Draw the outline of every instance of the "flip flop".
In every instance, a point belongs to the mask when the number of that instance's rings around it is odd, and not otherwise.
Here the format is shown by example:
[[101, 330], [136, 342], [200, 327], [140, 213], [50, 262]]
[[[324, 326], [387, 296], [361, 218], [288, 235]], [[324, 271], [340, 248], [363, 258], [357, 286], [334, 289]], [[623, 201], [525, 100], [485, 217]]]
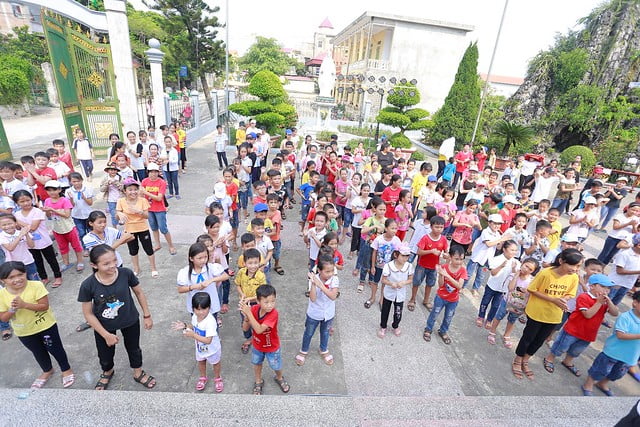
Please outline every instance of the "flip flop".
[[545, 370], [550, 373], [553, 373], [555, 369], [554, 363], [550, 362], [545, 358], [543, 360], [543, 365]]
[[75, 375], [73, 374], [69, 374], [71, 375], [63, 376], [62, 379], [63, 388], [68, 388], [72, 386], [74, 384], [75, 380]]
[[414, 311], [415, 309], [415, 303], [411, 302], [410, 301], [407, 305], [408, 310], [410, 311]]
[[286, 274], [285, 273], [282, 267], [281, 266], [277, 266], [279, 267], [274, 268], [274, 270], [277, 274], [282, 275]]
[[614, 396], [613, 392], [609, 389], [605, 389], [597, 383], [594, 383], [595, 387], [599, 389], [602, 393], [609, 397], [613, 397]]
[[76, 332], [81, 332], [91, 328], [91, 326], [86, 322], [84, 322], [80, 324], [76, 327]]
[[83, 263], [78, 263], [76, 267], [76, 270], [78, 273], [83, 271], [85, 267]]
[[582, 387], [581, 385], [581, 389], [583, 393], [583, 396], [593, 396], [593, 392], [590, 390], [586, 390], [583, 385]]
[[170, 248], [169, 251], [170, 255], [172, 255], [172, 256], [177, 254], [177, 250], [174, 248]]
[[575, 365], [566, 365], [566, 364], [561, 362], [562, 366], [563, 366], [573, 374], [577, 377], [580, 377], [581, 375], [581, 371], [576, 368]]
[[37, 378], [32, 384], [30, 388], [32, 390], [40, 389], [48, 382], [49, 378], [45, 379], [43, 379]]
[[4, 330], [2, 334], [2, 341], [6, 341], [9, 340], [12, 336], [12, 332], [9, 330]]

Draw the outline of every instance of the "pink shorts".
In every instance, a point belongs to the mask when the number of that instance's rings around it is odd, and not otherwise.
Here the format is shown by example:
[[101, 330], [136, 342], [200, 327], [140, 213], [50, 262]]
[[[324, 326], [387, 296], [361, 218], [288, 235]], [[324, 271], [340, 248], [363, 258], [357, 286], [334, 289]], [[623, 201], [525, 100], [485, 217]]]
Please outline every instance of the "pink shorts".
[[75, 226], [70, 232], [65, 234], [61, 234], [54, 232], [53, 233], [61, 254], [66, 255], [69, 251], [69, 246], [71, 246], [75, 252], [82, 252], [82, 247], [80, 241], [78, 232]]

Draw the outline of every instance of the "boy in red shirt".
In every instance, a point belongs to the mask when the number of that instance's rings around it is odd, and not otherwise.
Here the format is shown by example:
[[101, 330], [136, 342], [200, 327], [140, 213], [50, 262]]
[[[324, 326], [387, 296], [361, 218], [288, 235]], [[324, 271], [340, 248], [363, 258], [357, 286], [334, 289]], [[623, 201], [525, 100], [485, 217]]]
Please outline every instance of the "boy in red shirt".
[[274, 266], [273, 270], [280, 275], [284, 275], [285, 272], [279, 263], [282, 244], [280, 238], [280, 234], [282, 226], [282, 216], [279, 210], [279, 197], [276, 193], [267, 194], [267, 206], [268, 204], [267, 218], [271, 220], [273, 227], [273, 232], [270, 236], [272, 242], [274, 246], [273, 254]]
[[567, 353], [561, 364], [576, 376], [580, 376], [581, 372], [575, 367], [573, 362], [590, 344], [596, 340], [599, 327], [604, 319], [605, 313], [609, 312], [613, 316], [617, 316], [620, 312], [608, 296], [610, 289], [614, 284], [605, 274], [594, 274], [589, 277], [589, 291], [578, 296], [576, 300], [576, 307], [555, 340], [550, 352], [543, 360], [544, 368], [550, 373], [554, 373], [554, 362], [555, 358]]
[[439, 263], [441, 255], [447, 257], [448, 242], [445, 236], [441, 235], [444, 229], [445, 221], [443, 217], [436, 215], [430, 219], [431, 232], [422, 237], [417, 246], [417, 252], [418, 260], [414, 275], [411, 298], [407, 305], [409, 311], [415, 310], [415, 301], [418, 290], [424, 279], [425, 283], [425, 292], [422, 304], [430, 311], [434, 306], [429, 301], [429, 299], [432, 288], [436, 283], [436, 268]]
[[275, 308], [276, 296], [276, 289], [272, 286], [267, 284], [259, 286], [256, 290], [256, 297], [258, 304], [251, 306], [248, 300], [239, 300], [239, 307], [245, 317], [242, 325], [243, 331], [252, 330], [252, 363], [254, 367], [255, 381], [253, 391], [253, 395], [261, 395], [264, 384], [262, 376], [262, 368], [265, 357], [269, 365], [276, 373], [274, 379], [283, 393], [289, 393], [290, 387], [283, 376], [280, 343], [278, 332], [278, 312]]
[[53, 168], [48, 167], [48, 165], [50, 158], [46, 152], [36, 152], [34, 156], [35, 165], [28, 163], [24, 163], [25, 170], [27, 174], [28, 185], [32, 186], [35, 185], [36, 187], [35, 191], [36, 195], [41, 202], [44, 202], [49, 196], [44, 188], [44, 184], [51, 180], [57, 180], [57, 176]]
[[382, 200], [384, 201], [387, 207], [385, 214], [387, 218], [395, 219], [395, 207], [398, 202], [400, 193], [402, 189], [401, 186], [401, 181], [402, 179], [400, 175], [394, 174], [391, 178], [390, 185], [384, 189], [381, 195]]
[[54, 139], [52, 142], [53, 148], [57, 150], [59, 154], [58, 159], [62, 162], [66, 164], [69, 168], [72, 173], [74, 170], [72, 159], [70, 153], [66, 151], [65, 144], [63, 140], [58, 139]]
[[499, 213], [503, 220], [503, 222], [500, 227], [500, 232], [504, 233], [510, 228], [514, 220], [515, 216], [517, 212], [515, 207], [518, 203], [517, 199], [512, 195], [505, 195], [502, 200], [503, 206]]

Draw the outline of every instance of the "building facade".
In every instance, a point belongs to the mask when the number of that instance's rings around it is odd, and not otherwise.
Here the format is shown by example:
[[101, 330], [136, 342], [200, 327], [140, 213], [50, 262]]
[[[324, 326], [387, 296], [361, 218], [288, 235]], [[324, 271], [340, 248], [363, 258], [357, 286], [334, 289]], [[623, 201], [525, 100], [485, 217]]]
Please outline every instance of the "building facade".
[[[366, 120], [373, 118], [384, 103], [387, 91], [395, 85], [390, 82], [393, 76], [398, 81], [404, 78], [407, 82], [415, 79], [421, 95], [420, 107], [433, 113], [441, 106], [453, 82], [459, 62], [469, 42], [466, 35], [473, 30], [473, 26], [412, 17], [367, 11], [338, 33], [333, 40], [333, 57], [339, 74], [354, 77], [336, 81], [334, 96], [339, 104], [344, 105], [346, 116]], [[385, 95], [380, 95], [380, 89], [384, 90]]]
[[40, 14], [40, 7], [26, 4], [19, 1], [10, 1], [0, 0], [0, 33], [6, 34], [11, 33], [14, 27], [28, 26], [31, 32], [42, 33], [42, 28]]

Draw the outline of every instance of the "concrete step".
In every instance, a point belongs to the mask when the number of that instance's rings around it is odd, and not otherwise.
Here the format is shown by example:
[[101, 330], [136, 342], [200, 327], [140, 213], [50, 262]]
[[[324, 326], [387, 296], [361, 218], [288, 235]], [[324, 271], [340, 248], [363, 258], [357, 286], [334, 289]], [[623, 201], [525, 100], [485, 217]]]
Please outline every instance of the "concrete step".
[[368, 397], [305, 395], [260, 396], [221, 394], [170, 393], [147, 391], [104, 391], [44, 389], [29, 393], [27, 398], [18, 398], [25, 390], [11, 389], [0, 389], [0, 400], [5, 404], [0, 419], [2, 425], [23, 425], [62, 424], [66, 426], [135, 425], [170, 425], [191, 423], [201, 425], [223, 425], [236, 424], [268, 426], [273, 425], [299, 426], [320, 425], [327, 426], [356, 425], [379, 426], [399, 425], [478, 426], [576, 426], [611, 426], [628, 413], [638, 399], [634, 398], [528, 396], [514, 397], [501, 396], [485, 397]]

